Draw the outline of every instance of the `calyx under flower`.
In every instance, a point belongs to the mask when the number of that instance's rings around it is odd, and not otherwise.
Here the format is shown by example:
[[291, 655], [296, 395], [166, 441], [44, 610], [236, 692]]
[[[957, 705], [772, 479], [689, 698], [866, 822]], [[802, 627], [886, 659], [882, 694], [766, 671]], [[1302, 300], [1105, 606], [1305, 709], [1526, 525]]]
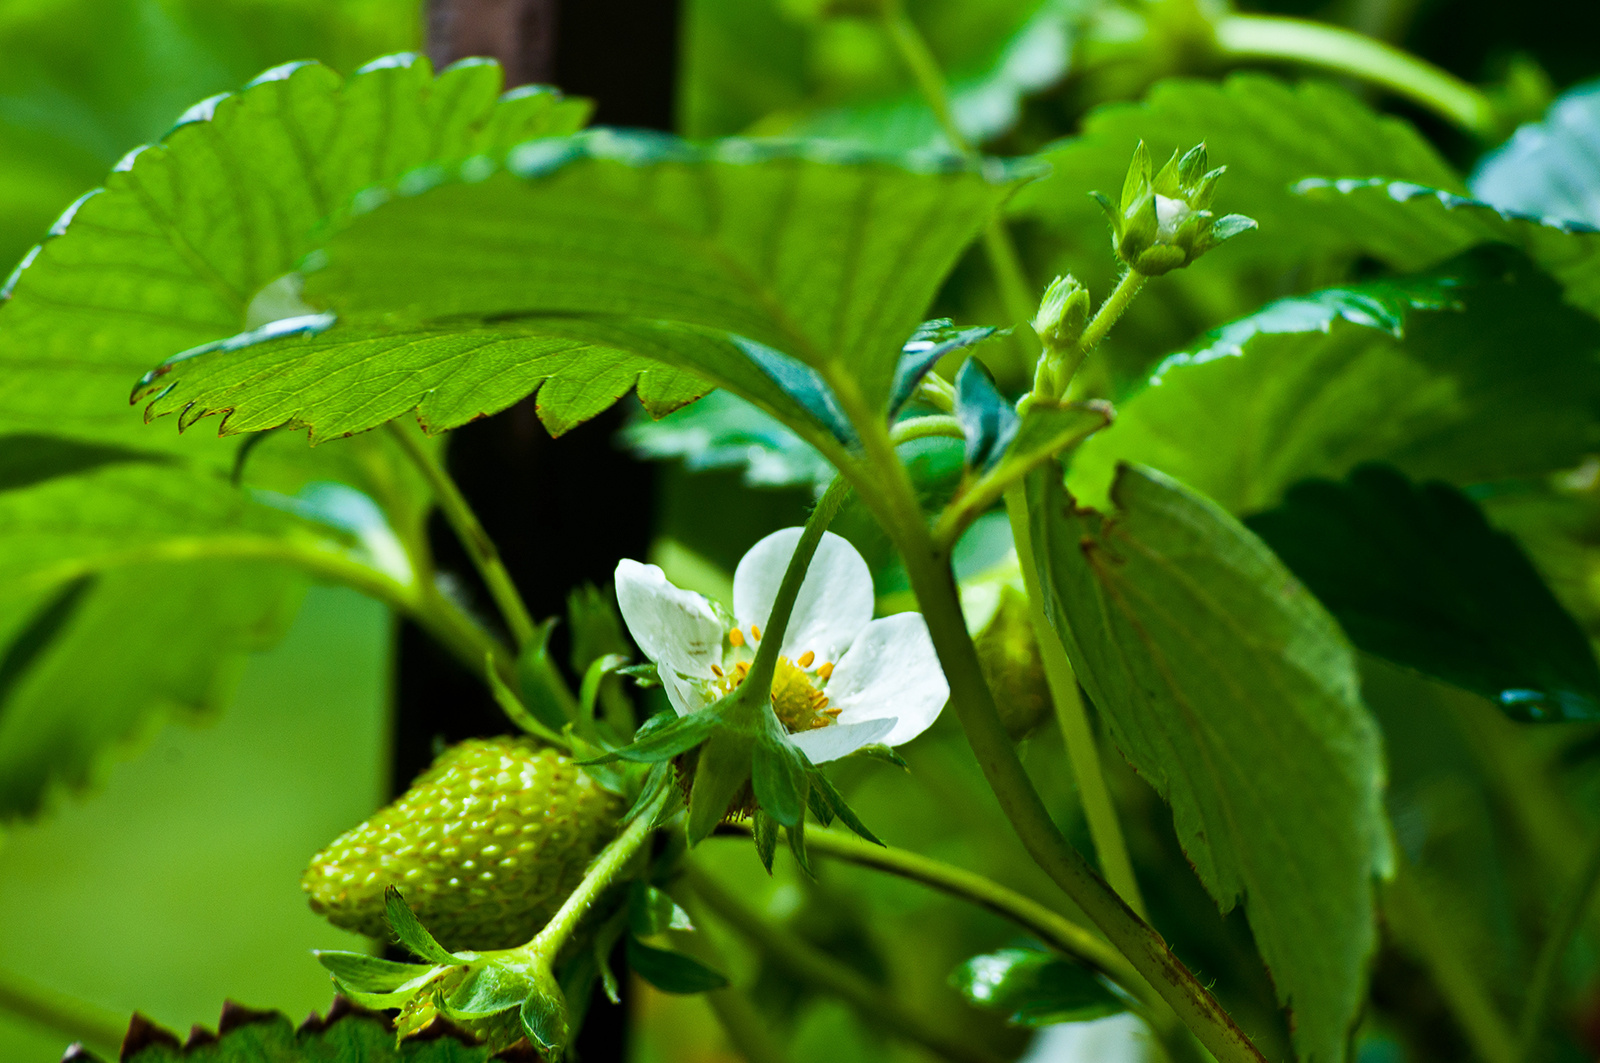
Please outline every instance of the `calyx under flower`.
[[1153, 174], [1149, 151], [1141, 140], [1130, 165], [1118, 205], [1101, 192], [1092, 193], [1111, 223], [1114, 250], [1125, 265], [1145, 276], [1158, 276], [1182, 267], [1231, 237], [1258, 226], [1254, 220], [1236, 213], [1217, 218], [1210, 209], [1217, 182], [1227, 167], [1209, 169], [1204, 143], [1180, 155], [1177, 151], [1162, 169]]

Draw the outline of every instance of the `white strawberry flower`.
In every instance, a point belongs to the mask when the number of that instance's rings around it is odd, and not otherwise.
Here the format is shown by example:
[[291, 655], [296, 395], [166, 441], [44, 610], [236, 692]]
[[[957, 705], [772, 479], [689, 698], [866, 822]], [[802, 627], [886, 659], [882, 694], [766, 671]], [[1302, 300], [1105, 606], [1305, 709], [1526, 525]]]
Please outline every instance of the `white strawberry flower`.
[[[873, 620], [874, 596], [870, 571], [861, 555], [844, 538], [825, 532], [807, 571], [781, 643], [771, 696], [774, 712], [812, 763], [831, 761], [874, 743], [896, 746], [913, 739], [934, 722], [950, 694], [922, 615], [910, 611]], [[803, 528], [796, 527], [775, 532], [755, 544], [740, 561], [734, 574], [732, 615], [702, 595], [672, 586], [659, 567], [623, 559], [614, 575], [620, 611], [634, 640], [656, 667], [671, 705], [683, 717], [715, 702], [742, 683]]]

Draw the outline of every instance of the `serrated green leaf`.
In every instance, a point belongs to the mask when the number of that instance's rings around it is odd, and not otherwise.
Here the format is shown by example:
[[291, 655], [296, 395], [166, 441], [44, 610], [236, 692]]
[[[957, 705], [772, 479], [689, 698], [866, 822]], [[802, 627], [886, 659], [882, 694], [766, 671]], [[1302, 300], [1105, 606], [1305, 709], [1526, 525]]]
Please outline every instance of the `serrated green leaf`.
[[1380, 177], [1331, 180], [1311, 177], [1296, 184], [1296, 191], [1321, 208], [1327, 220], [1360, 234], [1360, 249], [1400, 269], [1416, 269], [1431, 265], [1482, 243], [1504, 243], [1521, 248], [1562, 284], [1570, 302], [1600, 316], [1600, 231], [1586, 223], [1515, 213], [1432, 186]]
[[1600, 170], [1594, 163], [1600, 155], [1600, 82], [1589, 82], [1565, 92], [1550, 108], [1543, 121], [1521, 126], [1510, 140], [1478, 162], [1470, 183], [1474, 196], [1503, 210], [1600, 226]]
[[[1158, 383], [1119, 405], [1116, 423], [1087, 440], [1075, 455], [1070, 481], [1074, 494], [1095, 504], [1101, 501], [1119, 460], [1156, 466], [1239, 514], [1271, 507], [1290, 484], [1309, 477], [1341, 477], [1360, 462], [1386, 461], [1414, 478], [1437, 478], [1460, 484], [1539, 474], [1572, 466], [1600, 442], [1593, 411], [1600, 386], [1594, 351], [1600, 348], [1600, 329], [1587, 316], [1561, 304], [1561, 290], [1524, 261], [1486, 249], [1441, 281], [1380, 282], [1278, 301], [1205, 337], [1195, 347], [1167, 358], [1152, 379]], [[1462, 312], [1439, 312], [1454, 303]]]
[[[798, 407], [748, 353], [754, 343], [817, 369], [829, 366], [856, 377], [869, 402], [885, 403], [899, 350], [956, 257], [1029, 170], [975, 169], [958, 160], [868, 159], [832, 148], [731, 141], [702, 149], [662, 136], [597, 131], [525, 144], [487, 178], [467, 168], [356, 218], [326, 244], [326, 265], [307, 276], [307, 297], [328, 301], [341, 323], [322, 335], [216, 351], [167, 367], [152, 413], [229, 410], [233, 429], [307, 423], [318, 436], [367, 428], [421, 400], [414, 367], [448, 375], [451, 393], [491, 394], [503, 405], [535, 386], [539, 355], [574, 362], [573, 388], [586, 388], [595, 347], [643, 355], [684, 368], [778, 408]], [[330, 373], [349, 382], [358, 363], [368, 384], [329, 386]], [[430, 425], [448, 425], [458, 413], [442, 418], [422, 407]], [[723, 334], [742, 336], [747, 349], [731, 348]], [[422, 355], [407, 348], [418, 336], [425, 340]], [[508, 328], [519, 342], [504, 345]]]
[[1343, 482], [1309, 481], [1291, 487], [1279, 508], [1254, 515], [1247, 522], [1334, 615], [1355, 644], [1362, 649], [1488, 697], [1509, 714], [1524, 720], [1574, 720], [1600, 717], [1600, 670], [1586, 634], [1556, 600], [1513, 538], [1492, 528], [1471, 499], [1443, 483], [1415, 485], [1385, 466], [1363, 466]]
[[1048, 952], [1032, 948], [1011, 948], [970, 958], [955, 969], [949, 981], [967, 1000], [979, 1007], [1007, 1013], [1007, 1021], [1018, 1026], [1040, 1027], [1059, 1023], [1089, 1021], [1126, 1011], [1126, 1003], [1096, 973]]
[[[286, 1016], [276, 1012], [256, 1012], [229, 1003], [224, 1009], [216, 1038], [195, 1038], [189, 1047], [182, 1047], [178, 1037], [136, 1017], [124, 1045], [121, 1063], [179, 1063], [190, 1060], [218, 1063], [373, 1063], [486, 1063], [491, 1054], [490, 1048], [470, 1042], [465, 1035], [444, 1031], [441, 1036], [397, 1042], [393, 1025], [375, 1013], [354, 1009], [346, 1002], [337, 1000], [324, 1020], [314, 1015], [297, 1029]], [[82, 1054], [76, 1058], [86, 1061], [93, 1058]]]
[[1281, 1002], [1290, 1009], [1297, 1057], [1306, 1063], [1340, 1061], [1364, 996], [1366, 969], [1376, 941], [1373, 880], [1389, 868], [1388, 834], [1382, 801], [1384, 771], [1378, 729], [1361, 701], [1354, 654], [1332, 618], [1258, 539], [1220, 508], [1156, 472], [1125, 466], [1113, 490], [1115, 517], [1077, 508], [1053, 476], [1040, 472], [1028, 481], [1033, 532], [1048, 611], [1079, 676], [1122, 754], [1171, 806], [1178, 839], [1207, 890], [1225, 911], [1240, 901]]
[[1102, 106], [1085, 119], [1082, 134], [1046, 149], [1041, 156], [1053, 166], [1053, 176], [1018, 193], [1011, 210], [1069, 233], [1105, 232], [1099, 209], [1085, 194], [1092, 190], [1115, 193], [1128, 173], [1128, 153], [1142, 141], [1157, 155], [1204, 142], [1210, 158], [1229, 168], [1221, 192], [1222, 207], [1239, 210], [1257, 220], [1261, 229], [1248, 240], [1213, 253], [1216, 258], [1246, 255], [1275, 269], [1296, 267], [1326, 255], [1367, 249], [1368, 236], [1291, 191], [1295, 182], [1308, 177], [1363, 177], [1378, 175], [1464, 192], [1459, 177], [1422, 137], [1402, 121], [1379, 115], [1339, 88], [1318, 81], [1290, 85], [1262, 74], [1234, 74], [1221, 83], [1177, 78], [1159, 83], [1143, 102]]
[[[160, 143], [127, 157], [100, 192], [79, 203], [14, 280], [10, 301], [0, 311], [0, 361], [6, 365], [8, 387], [0, 401], [0, 423], [9, 429], [128, 441], [147, 448], [178, 449], [169, 432], [159, 443], [129, 415], [117, 412], [132, 381], [169, 355], [239, 333], [264, 322], [252, 320], [252, 301], [314, 246], [314, 233], [364, 188], [393, 179], [425, 163], [457, 160], [581, 126], [587, 106], [547, 91], [520, 91], [497, 102], [502, 77], [497, 66], [474, 59], [434, 77], [426, 60], [413, 57], [373, 64], [347, 81], [318, 64], [297, 64], [269, 71], [244, 90], [196, 111]], [[124, 284], [102, 283], [112, 273], [129, 279]]]
[[631, 935], [626, 942], [627, 963], [640, 977], [661, 991], [676, 994], [692, 994], [723, 988], [729, 984], [727, 977], [684, 954], [647, 946]]

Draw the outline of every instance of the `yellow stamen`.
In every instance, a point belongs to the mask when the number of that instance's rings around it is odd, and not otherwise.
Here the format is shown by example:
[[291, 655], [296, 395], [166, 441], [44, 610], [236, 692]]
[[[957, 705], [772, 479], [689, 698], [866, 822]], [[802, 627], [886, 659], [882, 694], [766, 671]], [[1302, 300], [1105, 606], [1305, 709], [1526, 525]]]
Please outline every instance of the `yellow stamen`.
[[815, 660], [815, 656], [814, 652], [808, 650], [798, 658], [796, 663], [802, 668], [809, 668]]
[[759, 641], [762, 636], [761, 631], [758, 625], [751, 623], [750, 628], [754, 642], [755, 641]]
[[735, 648], [742, 647], [745, 641], [744, 635], [741, 629], [735, 628], [729, 631], [727, 637], [730, 644]]
[[837, 718], [842, 712], [842, 708], [836, 707], [832, 708], [827, 708], [822, 710], [822, 714], [830, 717]]
[[817, 674], [820, 679], [826, 680], [830, 678], [833, 673], [835, 665], [831, 662], [827, 662], [817, 669]]
[[725, 673], [721, 667], [715, 664], [711, 664], [711, 669], [714, 675], [718, 677], [723, 677]]

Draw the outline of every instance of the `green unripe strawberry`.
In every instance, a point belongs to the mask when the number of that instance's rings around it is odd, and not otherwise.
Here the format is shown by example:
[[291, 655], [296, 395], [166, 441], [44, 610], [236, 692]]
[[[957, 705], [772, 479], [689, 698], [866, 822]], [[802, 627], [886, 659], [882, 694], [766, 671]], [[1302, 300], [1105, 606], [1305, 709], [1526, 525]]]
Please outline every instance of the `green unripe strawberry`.
[[387, 937], [384, 891], [396, 885], [420, 920], [448, 950], [483, 950], [516, 946], [530, 939], [578, 884], [588, 862], [612, 837], [625, 804], [569, 758], [526, 739], [505, 737], [464, 741], [445, 752], [399, 799], [335, 841], [314, 858], [301, 880], [312, 907], [336, 925], [375, 937]]

